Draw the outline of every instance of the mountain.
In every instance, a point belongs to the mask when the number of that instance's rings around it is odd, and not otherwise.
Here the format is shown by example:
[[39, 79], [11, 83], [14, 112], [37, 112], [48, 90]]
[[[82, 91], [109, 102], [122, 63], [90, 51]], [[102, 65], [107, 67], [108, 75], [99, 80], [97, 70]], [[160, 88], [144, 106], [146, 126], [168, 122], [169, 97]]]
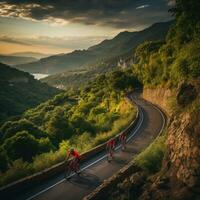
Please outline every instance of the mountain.
[[160, 40], [164, 39], [169, 28], [172, 22], [164, 22], [160, 23], [157, 23], [146, 29], [141, 31], [135, 32], [127, 32], [127, 31], [119, 33], [117, 36], [110, 40], [105, 40], [99, 44], [95, 45], [91, 47], [86, 50], [76, 50], [70, 53], [57, 55], [41, 59], [39, 61], [26, 64], [14, 66], [17, 68], [27, 72], [36, 73], [46, 73], [53, 74], [61, 72], [68, 70], [76, 69], [86, 67], [90, 67], [100, 63], [115, 59], [119, 59], [119, 57], [132, 53], [135, 47], [139, 44], [147, 40], [156, 40], [160, 39]]
[[44, 57], [49, 57], [50, 55], [51, 54], [46, 54], [34, 52], [16, 52], [18, 53], [13, 53], [9, 55], [11, 56], [26, 57], [32, 57], [37, 59], [46, 58]]
[[16, 56], [4, 55], [0, 55], [0, 62], [8, 65], [18, 65], [28, 63], [37, 61], [39, 59], [37, 59], [33, 57], [24, 57]]
[[16, 69], [0, 63], [0, 88], [1, 86], [0, 93], [0, 122], [4, 120], [4, 121], [8, 119], [9, 117], [19, 115], [23, 113], [26, 109], [33, 107], [46, 100], [58, 93], [59, 93], [59, 90], [49, 86], [48, 85], [37, 80], [35, 80], [33, 76], [26, 72], [23, 72]]

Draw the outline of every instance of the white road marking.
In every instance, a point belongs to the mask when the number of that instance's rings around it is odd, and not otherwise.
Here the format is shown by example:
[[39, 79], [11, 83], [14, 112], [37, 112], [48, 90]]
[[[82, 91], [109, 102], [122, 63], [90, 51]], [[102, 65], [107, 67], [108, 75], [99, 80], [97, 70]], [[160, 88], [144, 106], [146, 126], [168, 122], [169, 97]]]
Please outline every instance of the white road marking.
[[[66, 180], [65, 178], [61, 180], [47, 188], [46, 188], [26, 199], [27, 200], [31, 200], [43, 193], [49, 190], [59, 184], [65, 181]], [[140, 122], [137, 126], [137, 127], [133, 133], [128, 137], [127, 142], [135, 135], [141, 126], [144, 120], [144, 115], [142, 109], [138, 107], [138, 108], [141, 112], [138, 113], [142, 115], [141, 116]], [[81, 169], [80, 171], [82, 171], [88, 168], [102, 160], [107, 157], [106, 153], [105, 155], [98, 159], [86, 166]], [[152, 104], [155, 109], [156, 107], [156, 111], [157, 109], [161, 115], [163, 119], [163, 123], [164, 122], [160, 131], [158, 135], [160, 135], [162, 132], [165, 126], [166, 121], [164, 116], [162, 112], [161, 112], [159, 108], [158, 108]], [[116, 150], [118, 150], [121, 146], [122, 145], [118, 145], [115, 149]], [[72, 174], [68, 177], [69, 178], [75, 175], [75, 173]]]
[[165, 119], [163, 112], [160, 110], [161, 109], [156, 106], [152, 104], [153, 107], [157, 110], [158, 110], [162, 117], [163, 121], [162, 127], [160, 131], [159, 132], [157, 137], [159, 137], [162, 133], [165, 127], [166, 123], [166, 117]]

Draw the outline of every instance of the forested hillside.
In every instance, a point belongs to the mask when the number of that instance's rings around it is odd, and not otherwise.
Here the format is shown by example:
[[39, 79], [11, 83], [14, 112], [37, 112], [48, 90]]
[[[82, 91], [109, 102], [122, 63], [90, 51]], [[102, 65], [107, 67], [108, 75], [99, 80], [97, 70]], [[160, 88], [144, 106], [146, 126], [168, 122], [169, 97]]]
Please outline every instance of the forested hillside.
[[6, 65], [0, 63], [0, 118], [0, 122], [7, 120], [10, 117], [22, 114], [26, 109], [33, 107], [55, 95], [59, 93], [60, 91], [54, 88], [49, 86], [46, 84], [39, 81], [35, 80], [33, 76], [28, 73], [17, 70]]
[[93, 81], [96, 77], [102, 74], [108, 73], [113, 70], [118, 68], [114, 62], [114, 64], [109, 62], [110, 63], [104, 63], [100, 64], [93, 68], [87, 69], [88, 68], [85, 69], [69, 70], [65, 72], [49, 76], [40, 80], [45, 83], [46, 83], [51, 86], [58, 88], [65, 89], [65, 90], [72, 89], [77, 89], [81, 86], [79, 85], [84, 85], [88, 83], [89, 81]]
[[62, 54], [48, 57], [32, 63], [23, 65], [17, 65], [16, 67], [21, 70], [33, 73], [42, 73], [53, 74], [63, 72], [69, 70], [73, 70], [88, 67], [93, 67], [102, 63], [111, 61], [117, 63], [119, 59], [119, 57], [124, 56], [131, 55], [135, 47], [142, 42], [154, 40], [159, 39], [164, 39], [171, 23], [172, 22], [164, 22], [162, 23], [155, 24], [148, 28], [138, 32], [123, 32], [118, 34], [117, 36], [110, 40], [106, 40], [97, 45], [91, 47], [86, 50], [77, 50], [67, 54]]
[[134, 119], [135, 113], [135, 109], [126, 97], [124, 91], [141, 85], [133, 75], [130, 75], [130, 71], [115, 71], [109, 74], [100, 76], [79, 91], [69, 93], [69, 92], [62, 93], [32, 109], [27, 110], [20, 119], [6, 122], [0, 127], [1, 141], [1, 146], [0, 163], [2, 174], [0, 183], [1, 185], [46, 168], [58, 162], [63, 160], [67, 149], [72, 146], [82, 152], [103, 142], [120, 132], [124, 128]]

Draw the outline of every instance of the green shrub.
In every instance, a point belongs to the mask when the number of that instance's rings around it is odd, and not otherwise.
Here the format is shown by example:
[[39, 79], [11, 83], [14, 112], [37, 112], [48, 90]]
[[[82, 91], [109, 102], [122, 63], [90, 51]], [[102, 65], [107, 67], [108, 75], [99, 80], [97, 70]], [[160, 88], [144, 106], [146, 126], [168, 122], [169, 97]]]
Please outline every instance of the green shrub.
[[26, 131], [22, 131], [17, 133], [16, 134], [16, 135], [10, 138], [5, 141], [3, 146], [6, 151], [8, 156], [13, 160], [15, 160], [21, 158], [25, 161], [31, 161], [33, 156], [35, 156], [39, 151], [39, 143], [35, 138], [35, 137], [31, 135]]
[[164, 135], [157, 138], [156, 139], [156, 140], [143, 151], [134, 158], [134, 160], [136, 163], [136, 164], [149, 173], [155, 173], [159, 171], [161, 167], [163, 158], [166, 148], [165, 142], [166, 138]]
[[84, 152], [90, 149], [91, 149], [93, 141], [93, 137], [95, 136], [93, 136], [89, 133], [88, 132], [84, 132], [84, 133], [78, 136], [79, 135], [77, 135], [73, 137], [69, 140], [70, 144], [70, 146], [71, 146], [81, 152]]
[[99, 145], [100, 144], [106, 141], [112, 137], [119, 133], [127, 127], [128, 123], [129, 125], [131, 121], [135, 118], [136, 112], [135, 108], [134, 108], [130, 111], [133, 111], [128, 115], [124, 115], [126, 116], [122, 117], [114, 122], [110, 131], [97, 134], [93, 141], [93, 146]]

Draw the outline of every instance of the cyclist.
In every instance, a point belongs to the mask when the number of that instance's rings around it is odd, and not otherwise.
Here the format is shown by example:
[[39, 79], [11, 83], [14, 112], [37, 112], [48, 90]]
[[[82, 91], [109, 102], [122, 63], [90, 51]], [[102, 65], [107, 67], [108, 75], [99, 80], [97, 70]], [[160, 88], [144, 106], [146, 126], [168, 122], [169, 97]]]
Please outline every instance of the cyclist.
[[122, 145], [122, 150], [125, 150], [126, 148], [126, 137], [127, 139], [126, 133], [122, 133], [119, 138], [120, 139], [121, 147]]
[[80, 159], [80, 154], [72, 148], [71, 148], [67, 154], [67, 160], [71, 157], [75, 158], [72, 160], [73, 164], [73, 166], [72, 167], [75, 172], [75, 173], [79, 175], [80, 173], [79, 169], [80, 161], [81, 157]]
[[106, 149], [108, 153], [108, 158], [107, 156], [108, 161], [110, 161], [109, 158], [109, 156], [112, 160], [113, 158], [113, 154], [115, 146], [115, 140], [116, 139], [112, 138], [107, 142]]

